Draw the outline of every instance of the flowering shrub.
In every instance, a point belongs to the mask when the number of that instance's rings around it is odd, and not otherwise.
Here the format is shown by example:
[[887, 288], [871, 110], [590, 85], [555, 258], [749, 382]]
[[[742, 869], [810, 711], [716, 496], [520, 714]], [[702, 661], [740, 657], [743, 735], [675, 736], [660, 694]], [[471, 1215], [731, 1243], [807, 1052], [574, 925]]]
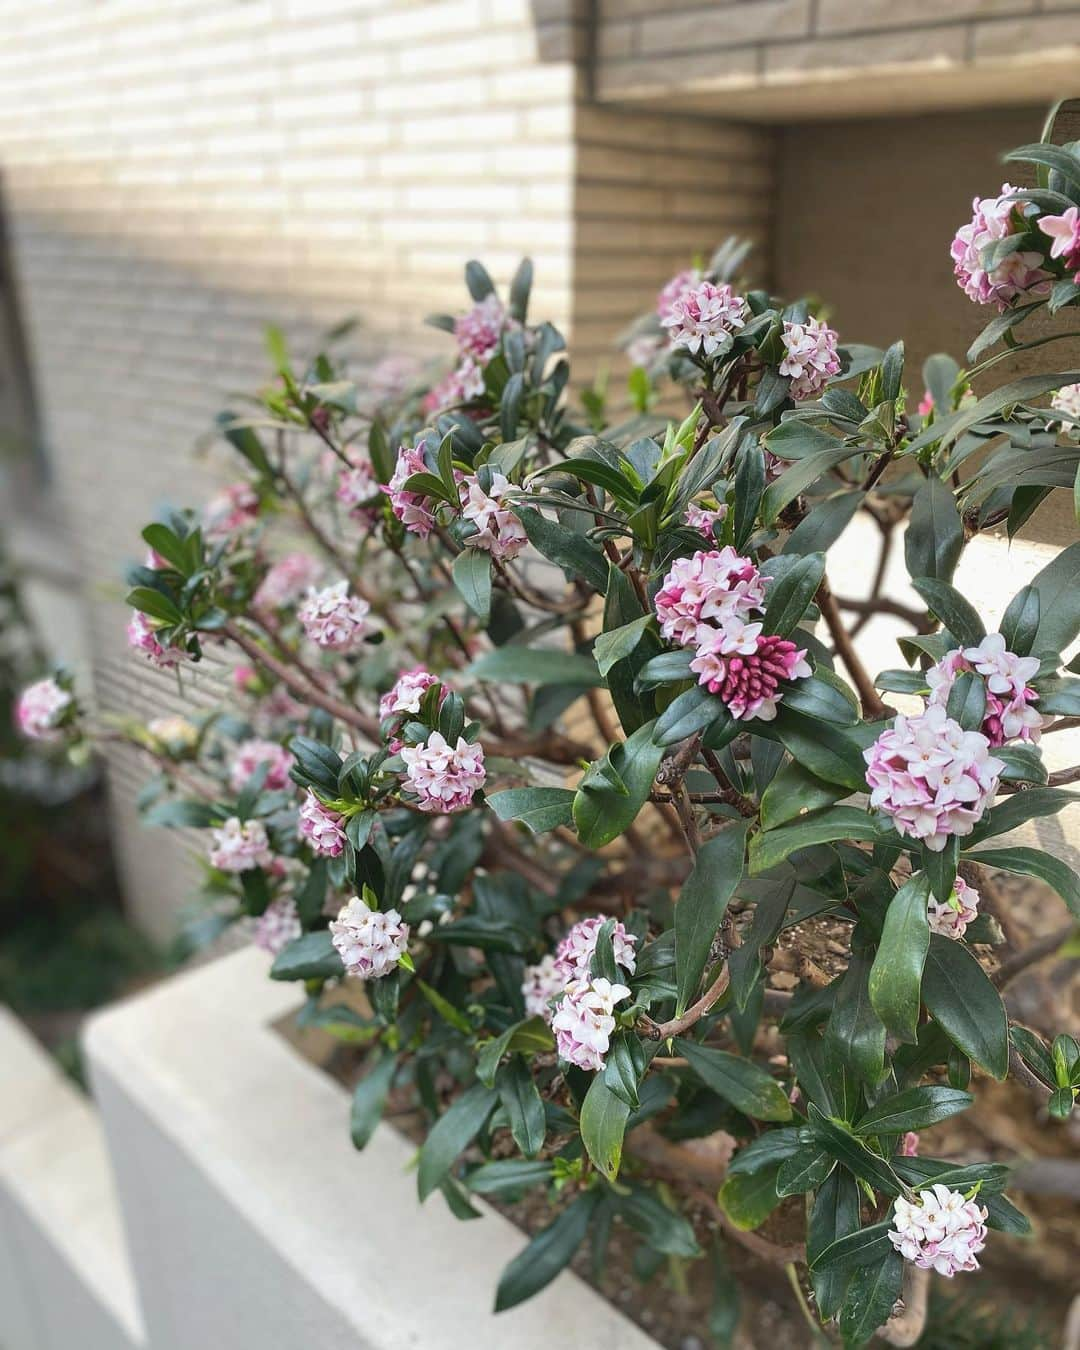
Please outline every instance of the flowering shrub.
[[[1078, 1046], [1009, 1024], [1000, 989], [1033, 955], [995, 953], [994, 872], [1039, 877], [1080, 917], [1080, 881], [1059, 858], [993, 839], [1071, 802], [1078, 769], [1048, 777], [1038, 739], [1080, 714], [1080, 684], [1068, 651], [1080, 629], [1080, 543], [1067, 548], [993, 615], [983, 617], [952, 583], [964, 544], [1002, 521], [1014, 528], [1051, 489], [1072, 487], [1078, 464], [1076, 370], [994, 385], [990, 373], [1030, 314], [1075, 306], [1080, 153], [1040, 143], [1012, 156], [1042, 166], [1040, 187], [982, 199], [952, 248], [959, 280], [972, 299], [1000, 307], [961, 368], [942, 355], [929, 360], [917, 413], [905, 385], [904, 349], [844, 345], [823, 316], [741, 283], [745, 251], [733, 245], [663, 287], [656, 309], [628, 334], [636, 414], [592, 434], [574, 411], [563, 339], [550, 324], [528, 321], [531, 268], [523, 263], [504, 302], [479, 263], [465, 269], [472, 309], [433, 320], [457, 345], [450, 375], [410, 386], [404, 375], [358, 387], [325, 352], [301, 368], [271, 334], [276, 377], [256, 417], [222, 416], [242, 477], [204, 511], [181, 510], [143, 531], [152, 556], [132, 572], [132, 647], [185, 682], [198, 679], [206, 647], [239, 656], [228, 717], [124, 730], [162, 769], [147, 804], [151, 822], [204, 829], [214, 928], [244, 920], [274, 957], [272, 978], [304, 982], [307, 1021], [343, 1025], [322, 998], [338, 982], [362, 980], [369, 1010], [344, 1024], [371, 1049], [352, 1104], [352, 1140], [363, 1148], [392, 1090], [410, 1095], [431, 1125], [416, 1170], [422, 1199], [439, 1190], [458, 1217], [472, 1217], [470, 1195], [547, 1194], [554, 1217], [504, 1271], [495, 1306], [508, 1309], [549, 1282], [588, 1237], [601, 1263], [612, 1219], [621, 1218], [653, 1254], [691, 1261], [725, 1237], [799, 1266], [816, 1315], [858, 1345], [889, 1319], [909, 1271], [971, 1271], [991, 1231], [1026, 1232], [1001, 1166], [925, 1156], [917, 1133], [971, 1107], [979, 1076], [1017, 1075], [1064, 1118], [1080, 1086]], [[872, 677], [851, 642], [856, 619], [882, 600], [848, 601], [833, 593], [825, 553], [861, 511], [890, 533], [905, 521], [904, 557], [922, 607], [892, 606], [909, 621], [901, 665]], [[65, 687], [28, 689], [19, 713], [28, 735], [73, 736], [80, 719]], [[684, 1141], [720, 1132], [737, 1147], [718, 1196]], [[769, 985], [780, 936], [797, 953], [815, 953], [793, 993]], [[792, 1246], [770, 1236], [783, 1214], [806, 1216], [805, 1241]], [[653, 412], [659, 394], [688, 396], [681, 422]], [[307, 548], [278, 548], [279, 521], [307, 530]]]

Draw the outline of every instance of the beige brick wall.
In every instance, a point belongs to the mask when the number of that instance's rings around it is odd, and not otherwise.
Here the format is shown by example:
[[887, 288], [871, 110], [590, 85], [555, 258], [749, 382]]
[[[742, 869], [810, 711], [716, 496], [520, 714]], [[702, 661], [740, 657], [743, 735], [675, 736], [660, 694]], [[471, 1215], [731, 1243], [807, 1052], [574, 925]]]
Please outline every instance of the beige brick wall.
[[1070, 0], [954, 0], [944, 5], [935, 0], [597, 0], [597, 92], [606, 100], [663, 100], [680, 107], [697, 107], [739, 118], [783, 120], [793, 117], [879, 113], [957, 105], [1019, 103], [1075, 93], [1080, 49], [1080, 5]]

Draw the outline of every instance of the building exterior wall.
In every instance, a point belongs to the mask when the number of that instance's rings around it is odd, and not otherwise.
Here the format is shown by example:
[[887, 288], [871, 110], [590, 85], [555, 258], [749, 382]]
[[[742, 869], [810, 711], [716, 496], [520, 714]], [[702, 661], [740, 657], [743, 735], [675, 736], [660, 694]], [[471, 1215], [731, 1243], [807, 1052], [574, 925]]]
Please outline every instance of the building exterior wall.
[[952, 105], [1017, 103], [1073, 93], [1080, 48], [1080, 4], [1066, 0], [957, 0], [949, 5], [920, 0], [597, 0], [597, 92], [602, 99], [664, 99], [680, 105], [716, 108], [719, 96], [728, 99], [727, 116], [782, 120], [795, 116], [881, 112]]

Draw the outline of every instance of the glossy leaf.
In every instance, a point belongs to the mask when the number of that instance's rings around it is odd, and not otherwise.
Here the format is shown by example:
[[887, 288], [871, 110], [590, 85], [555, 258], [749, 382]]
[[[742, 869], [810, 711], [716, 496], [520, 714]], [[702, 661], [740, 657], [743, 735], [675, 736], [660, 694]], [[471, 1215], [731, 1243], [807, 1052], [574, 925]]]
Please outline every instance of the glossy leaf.
[[929, 878], [921, 872], [911, 879], [892, 897], [886, 915], [881, 938], [869, 976], [869, 996], [874, 1009], [888, 1030], [903, 1040], [914, 1043], [921, 1004], [921, 981], [930, 941], [927, 909], [930, 892]]
[[351, 1139], [356, 1149], [363, 1149], [369, 1141], [382, 1116], [397, 1065], [397, 1059], [393, 1054], [384, 1052], [359, 1082], [354, 1090], [351, 1109], [350, 1124]]
[[976, 1100], [970, 1093], [943, 1086], [925, 1086], [911, 1089], [884, 1099], [868, 1110], [853, 1128], [857, 1135], [887, 1135], [927, 1129], [967, 1109]]
[[586, 1235], [591, 1217], [601, 1197], [599, 1191], [587, 1191], [580, 1195], [549, 1225], [534, 1237], [503, 1271], [497, 1289], [494, 1309], [497, 1314], [528, 1300], [547, 1285], [568, 1265]]
[[624, 1137], [631, 1108], [605, 1084], [603, 1075], [598, 1074], [593, 1077], [582, 1106], [579, 1124], [582, 1140], [590, 1158], [599, 1171], [610, 1181], [614, 1181], [618, 1174], [621, 1163]]
[[549, 787], [528, 787], [501, 790], [486, 797], [485, 802], [501, 821], [518, 821], [534, 833], [542, 833], [573, 822], [573, 810], [574, 792], [569, 789]]
[[996, 1078], [1004, 1079], [1008, 1070], [1008, 1023], [1004, 1005], [1000, 995], [979, 963], [964, 944], [932, 934], [923, 977], [922, 996], [928, 1010], [956, 1046]]
[[747, 827], [744, 823], [736, 823], [725, 827], [703, 844], [697, 853], [693, 869], [684, 884], [675, 908], [675, 950], [677, 994], [676, 1014], [681, 1016], [696, 993], [706, 966], [711, 945], [719, 929], [729, 902], [742, 875]]
[[780, 1083], [750, 1061], [722, 1050], [704, 1046], [685, 1038], [678, 1038], [675, 1043], [678, 1053], [686, 1058], [691, 1068], [706, 1085], [746, 1115], [756, 1119], [781, 1122], [791, 1119], [791, 1106]]

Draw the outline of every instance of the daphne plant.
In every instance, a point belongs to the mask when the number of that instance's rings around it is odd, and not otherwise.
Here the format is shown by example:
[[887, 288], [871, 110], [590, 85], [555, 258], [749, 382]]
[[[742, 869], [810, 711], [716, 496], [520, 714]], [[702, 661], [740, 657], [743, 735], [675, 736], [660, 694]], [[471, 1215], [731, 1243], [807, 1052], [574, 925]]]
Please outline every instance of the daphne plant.
[[[845, 345], [819, 312], [741, 283], [746, 250], [728, 244], [707, 268], [677, 276], [629, 336], [637, 414], [590, 431], [606, 414], [594, 388], [587, 419], [574, 414], [565, 344], [554, 326], [528, 321], [531, 266], [521, 265], [503, 301], [480, 263], [465, 269], [473, 308], [431, 320], [457, 343], [452, 373], [436, 380], [386, 366], [358, 384], [329, 351], [298, 367], [271, 333], [275, 378], [253, 414], [224, 413], [219, 430], [240, 461], [238, 481], [203, 511], [179, 510], [142, 532], [151, 554], [132, 574], [132, 647], [190, 685], [208, 648], [236, 657], [229, 709], [191, 729], [120, 726], [159, 766], [144, 803], [151, 823], [204, 829], [213, 930], [243, 920], [275, 955], [270, 977], [304, 983], [305, 1016], [369, 1047], [352, 1107], [352, 1140], [363, 1148], [393, 1091], [410, 1097], [429, 1124], [416, 1169], [421, 1198], [439, 1190], [457, 1217], [473, 1217], [472, 1196], [547, 1195], [553, 1215], [503, 1272], [495, 1307], [512, 1308], [549, 1282], [588, 1238], [601, 1267], [613, 1219], [622, 1219], [651, 1254], [687, 1263], [727, 1240], [799, 1269], [802, 1293], [817, 1320], [852, 1346], [886, 1327], [911, 1278], [973, 1270], [993, 1232], [1026, 1233], [1001, 1164], [927, 1156], [916, 1135], [975, 1106], [979, 1079], [1017, 1074], [1036, 1108], [1067, 1116], [1080, 1085], [1077, 1043], [1010, 1025], [1001, 989], [1066, 938], [1080, 913], [1080, 881], [1061, 858], [998, 837], [1069, 805], [1080, 767], [1047, 774], [1039, 739], [1080, 717], [1080, 683], [1069, 651], [1080, 629], [1080, 543], [1065, 549], [993, 615], [983, 615], [953, 582], [969, 540], [1004, 521], [1012, 532], [1053, 489], [1073, 489], [1079, 464], [1072, 370], [993, 385], [992, 372], [1030, 316], [1079, 304], [1080, 149], [1044, 143], [1009, 157], [1036, 165], [1040, 185], [982, 200], [952, 247], [959, 281], [973, 299], [1000, 307], [961, 368], [944, 355], [928, 360], [919, 411], [909, 411], [903, 349]], [[884, 564], [865, 602], [836, 594], [825, 554], [859, 515], [875, 522], [886, 556], [898, 527], [919, 607], [880, 595]], [[1001, 871], [1037, 878], [1060, 894], [1068, 923], [1027, 950], [1005, 947], [993, 917]], [[907, 623], [896, 668], [869, 672], [852, 639], [883, 604]], [[73, 703], [60, 686], [27, 692], [24, 725], [31, 734], [66, 734]], [[721, 1180], [686, 1141], [717, 1134], [735, 1150]], [[361, 980], [363, 1011], [326, 1004], [328, 989]], [[780, 949], [795, 955], [798, 987], [779, 989], [771, 978]], [[684, 394], [689, 411], [674, 422], [649, 409]]]

